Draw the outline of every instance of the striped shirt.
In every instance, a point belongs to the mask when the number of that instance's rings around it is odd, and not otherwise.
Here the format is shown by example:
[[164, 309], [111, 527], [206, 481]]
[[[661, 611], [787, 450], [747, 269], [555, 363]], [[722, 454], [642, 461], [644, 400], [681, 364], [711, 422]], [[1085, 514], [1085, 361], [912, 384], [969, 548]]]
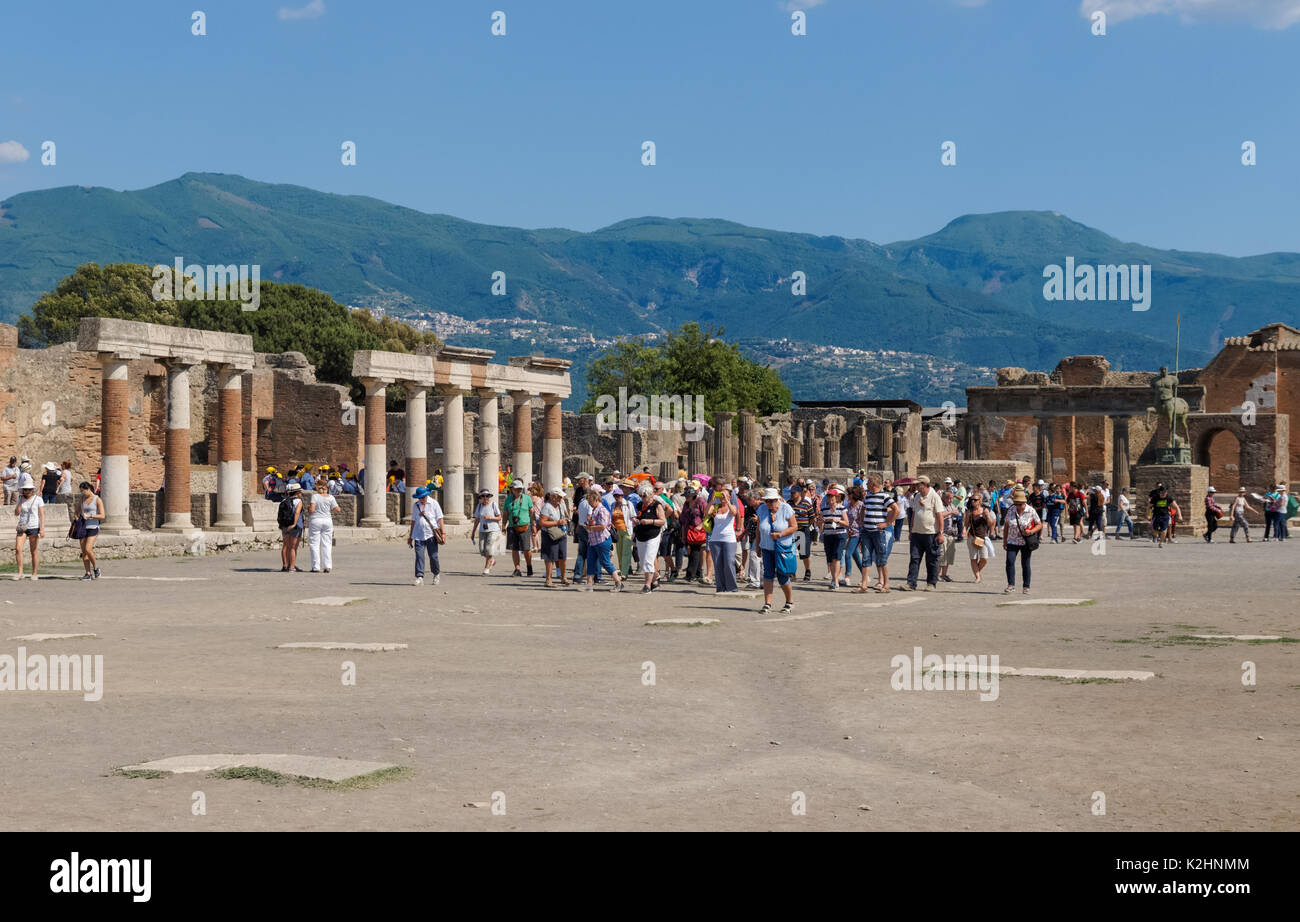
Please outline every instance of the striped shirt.
[[822, 500], [820, 511], [824, 521], [823, 534], [828, 535], [845, 534], [846, 526], [839, 521], [845, 513], [846, 509], [844, 503], [835, 498], [828, 496]]
[[799, 528], [807, 528], [811, 526], [812, 522], [812, 515], [816, 507], [812, 499], [805, 496], [796, 503], [792, 504], [795, 514], [797, 524]]
[[863, 503], [864, 510], [863, 515], [863, 526], [868, 529], [873, 529], [877, 526], [886, 523], [888, 507], [895, 502], [893, 494], [887, 491], [872, 493], [867, 493]]

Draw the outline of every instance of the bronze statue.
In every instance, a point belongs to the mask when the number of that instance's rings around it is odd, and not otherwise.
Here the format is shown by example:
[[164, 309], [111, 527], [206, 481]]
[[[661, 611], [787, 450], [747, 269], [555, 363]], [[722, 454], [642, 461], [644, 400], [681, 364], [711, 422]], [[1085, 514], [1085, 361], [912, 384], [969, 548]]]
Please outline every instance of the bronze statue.
[[1147, 408], [1147, 414], [1158, 414], [1169, 421], [1170, 426], [1168, 448], [1185, 448], [1189, 442], [1176, 432], [1180, 421], [1184, 432], [1188, 432], [1186, 420], [1189, 408], [1185, 400], [1176, 396], [1178, 381], [1177, 376], [1170, 373], [1166, 366], [1161, 366], [1159, 375], [1150, 383], [1156, 395], [1156, 406]]

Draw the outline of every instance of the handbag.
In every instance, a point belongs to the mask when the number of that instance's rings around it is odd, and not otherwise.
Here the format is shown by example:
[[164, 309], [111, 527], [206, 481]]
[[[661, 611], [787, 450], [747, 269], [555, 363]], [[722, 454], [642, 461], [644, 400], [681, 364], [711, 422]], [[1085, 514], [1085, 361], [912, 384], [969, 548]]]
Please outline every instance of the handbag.
[[775, 572], [780, 575], [793, 576], [797, 573], [798, 559], [792, 542], [784, 545], [778, 542], [773, 542], [776, 551], [775, 560]]
[[707, 533], [699, 527], [692, 526], [686, 529], [685, 538], [687, 544], [693, 546], [704, 545], [707, 541]]
[[972, 546], [976, 548], [980, 548], [984, 547], [985, 539], [981, 537], [977, 536], [972, 536], [971, 539]]
[[548, 526], [544, 531], [551, 540], [556, 541], [563, 539], [567, 533], [565, 527], [556, 525], [558, 526]]

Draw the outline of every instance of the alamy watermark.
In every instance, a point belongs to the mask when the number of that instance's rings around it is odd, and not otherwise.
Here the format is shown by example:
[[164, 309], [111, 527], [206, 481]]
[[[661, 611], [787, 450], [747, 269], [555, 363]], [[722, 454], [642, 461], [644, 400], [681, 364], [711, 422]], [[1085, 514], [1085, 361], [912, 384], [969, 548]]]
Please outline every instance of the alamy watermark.
[[901, 691], [938, 690], [979, 690], [981, 702], [996, 701], [999, 695], [999, 655], [955, 655], [923, 654], [922, 647], [914, 647], [910, 658], [905, 654], [894, 655], [890, 664], [894, 671], [890, 681], [892, 689]]
[[97, 702], [103, 697], [103, 655], [28, 654], [25, 646], [19, 646], [16, 657], [8, 654], [0, 654], [0, 691], [81, 691], [86, 702]]
[[155, 280], [152, 291], [154, 300], [239, 300], [244, 311], [255, 311], [260, 305], [260, 264], [251, 265], [184, 265], [183, 257], [177, 256], [172, 267], [157, 263], [152, 270], [152, 276]]
[[603, 394], [596, 399], [597, 413], [597, 429], [602, 432], [646, 429], [658, 431], [686, 431], [686, 441], [698, 441], [704, 436], [704, 395], [629, 395], [626, 387], [620, 387], [617, 395]]
[[1043, 287], [1043, 295], [1046, 301], [1132, 301], [1132, 311], [1148, 311], [1151, 305], [1151, 265], [1075, 265], [1074, 257], [1066, 257], [1064, 268], [1058, 264], [1047, 265], [1043, 270], [1043, 277], [1047, 280]]

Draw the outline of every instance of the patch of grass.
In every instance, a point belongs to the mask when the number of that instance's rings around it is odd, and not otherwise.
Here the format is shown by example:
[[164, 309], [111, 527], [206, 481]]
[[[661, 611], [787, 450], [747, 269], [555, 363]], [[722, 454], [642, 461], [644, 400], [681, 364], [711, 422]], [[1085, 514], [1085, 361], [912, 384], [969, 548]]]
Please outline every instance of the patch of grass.
[[171, 773], [155, 770], [134, 770], [118, 769], [113, 773], [125, 778], [157, 780], [165, 777]]
[[1033, 676], [1030, 678], [1038, 678], [1065, 684], [1124, 684], [1126, 680], [1118, 680], [1107, 678], [1069, 678], [1054, 676]]
[[387, 782], [408, 779], [414, 772], [407, 766], [396, 766], [337, 782], [322, 779], [284, 774], [266, 769], [249, 766], [239, 766], [212, 772], [209, 777], [224, 779], [241, 779], [252, 780], [278, 787], [293, 783], [303, 787], [330, 790], [360, 790], [371, 789]]
[[1265, 639], [1245, 641], [1250, 644], [1287, 644], [1300, 643], [1300, 639], [1285, 637], [1280, 637], [1273, 640], [1263, 640]]
[[1156, 646], [1163, 646], [1182, 645], [1208, 647], [1222, 647], [1231, 641], [1226, 640], [1202, 638], [1184, 634], [1179, 634], [1162, 639]]

